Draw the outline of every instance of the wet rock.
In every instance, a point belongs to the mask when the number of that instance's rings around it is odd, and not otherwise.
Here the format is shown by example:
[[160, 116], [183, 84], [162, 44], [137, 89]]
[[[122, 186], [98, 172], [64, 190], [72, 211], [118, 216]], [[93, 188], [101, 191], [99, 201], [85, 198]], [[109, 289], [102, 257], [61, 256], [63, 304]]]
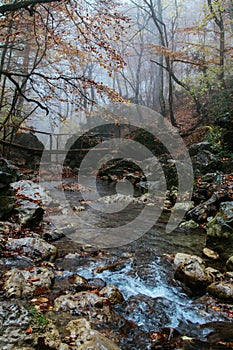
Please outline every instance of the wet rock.
[[76, 320], [70, 321], [66, 328], [70, 335], [70, 337], [75, 345], [75, 347], [72, 346], [72, 349], [83, 350], [120, 350], [120, 348], [110, 340], [97, 331], [92, 329], [90, 323], [85, 319], [81, 318]]
[[211, 220], [207, 226], [207, 235], [214, 237], [216, 236], [219, 237], [223, 237], [228, 238], [233, 235], [233, 201], [229, 202], [225, 202], [221, 203], [219, 212], [212, 221]]
[[193, 208], [194, 207], [194, 203], [191, 201], [187, 201], [185, 202], [177, 202], [175, 205], [175, 209], [176, 211], [180, 211], [185, 212]]
[[55, 299], [54, 304], [54, 310], [57, 312], [67, 312], [73, 316], [86, 317], [90, 322], [98, 327], [107, 327], [114, 331], [119, 331], [126, 325], [126, 320], [120, 315], [114, 311], [110, 301], [105, 298], [99, 296], [93, 292], [84, 292], [74, 293], [75, 294], [70, 293], [59, 297]]
[[181, 336], [179, 332], [174, 328], [170, 327], [164, 327], [161, 332], [153, 332], [150, 336], [153, 350], [154, 349], [179, 349], [180, 347], [181, 340]]
[[213, 281], [219, 281], [224, 280], [224, 276], [223, 273], [222, 273], [218, 270], [209, 266], [209, 268], [208, 266], [205, 270], [211, 277], [212, 275]]
[[[232, 331], [232, 325], [231, 321], [230, 323], [223, 321], [214, 321], [206, 323], [204, 327], [207, 329], [207, 333], [206, 339], [210, 342], [208, 343], [212, 344], [210, 348], [214, 350], [224, 350], [228, 348], [228, 349], [232, 347], [233, 336]], [[209, 333], [208, 330], [212, 330]]]
[[208, 223], [206, 228], [207, 230], [207, 239], [206, 243], [207, 247], [216, 251], [222, 258], [227, 259], [233, 255], [233, 204], [232, 200], [227, 202], [220, 203], [220, 209], [218, 214]]
[[191, 157], [196, 156], [199, 152], [204, 151], [211, 151], [211, 144], [208, 142], [198, 142], [200, 143], [193, 144], [189, 149], [189, 153]]
[[229, 278], [233, 280], [233, 271], [227, 271], [225, 274], [226, 278]]
[[203, 259], [196, 255], [192, 255], [183, 253], [177, 253], [174, 258], [174, 264], [177, 266], [181, 264], [189, 263], [190, 262], [196, 260], [201, 264], [203, 264]]
[[30, 225], [35, 222], [39, 222], [42, 218], [44, 213], [44, 211], [40, 204], [35, 203], [28, 200], [19, 200], [18, 198], [17, 202], [17, 206], [15, 208], [16, 213], [17, 211], [18, 222], [23, 225]]
[[42, 267], [34, 267], [28, 270], [14, 269], [10, 270], [6, 272], [3, 276], [4, 283], [3, 288], [8, 298], [19, 298], [33, 295], [35, 291], [39, 288], [49, 289], [51, 287], [54, 277], [53, 272], [46, 268]]
[[188, 212], [185, 216], [186, 220], [190, 220], [191, 219], [199, 223], [203, 223], [207, 221], [214, 216], [215, 216], [221, 206], [221, 204], [223, 204], [227, 201], [231, 200], [231, 199], [230, 195], [220, 192], [216, 192], [206, 201], [201, 203], [190, 210]]
[[220, 160], [212, 153], [212, 150], [211, 143], [207, 142], [200, 142], [193, 145], [189, 148], [189, 153], [191, 157], [193, 165], [193, 168], [195, 176], [204, 175], [211, 172], [214, 172], [222, 169], [222, 164]]
[[200, 178], [199, 176], [199, 178], [194, 185], [194, 192], [192, 196], [192, 198], [195, 204], [198, 205], [201, 203], [205, 202], [210, 199], [213, 194], [218, 188], [218, 174], [216, 173], [207, 173], [205, 177], [205, 175]]
[[[0, 251], [4, 246], [5, 246], [6, 242], [6, 237], [0, 233]], [[0, 252], [0, 256], [1, 254], [1, 250]]]
[[79, 293], [63, 295], [55, 299], [54, 304], [55, 310], [58, 311], [77, 311], [81, 312], [82, 309], [86, 310], [91, 307], [98, 308], [102, 308], [103, 306], [103, 298], [98, 296], [94, 293], [86, 292], [79, 292]]
[[182, 228], [193, 229], [195, 229], [199, 227], [199, 224], [197, 223], [193, 220], [189, 220], [189, 221], [182, 222], [179, 226]]
[[64, 237], [66, 235], [62, 232], [63, 231], [59, 229], [45, 228], [44, 227], [43, 233], [43, 237], [46, 241], [51, 242], [56, 241]]
[[124, 176], [133, 173], [140, 170], [139, 166], [137, 164], [133, 163], [131, 159], [127, 160], [126, 158], [122, 160], [117, 159], [115, 160], [110, 160], [101, 168], [99, 172], [99, 176], [109, 178], [109, 179], [113, 176], [119, 176], [117, 175]]
[[148, 296], [141, 294], [133, 296], [123, 302], [122, 307], [127, 318], [136, 323], [136, 324], [140, 324], [144, 331], [149, 331], [152, 329], [159, 329], [169, 322], [169, 319], [174, 312], [174, 306], [170, 301], [165, 298], [160, 297], [156, 298], [152, 298]]
[[221, 281], [219, 282], [215, 282], [211, 284], [207, 287], [207, 292], [220, 299], [223, 299], [228, 301], [232, 301], [233, 299], [233, 283], [232, 283], [225, 281]]
[[51, 260], [55, 258], [57, 254], [57, 248], [49, 243], [48, 243], [39, 237], [38, 235], [34, 234], [34, 236], [16, 239], [10, 239], [6, 245], [6, 249], [12, 251], [21, 251], [21, 253], [28, 256], [32, 258], [36, 258], [49, 259]]
[[83, 277], [77, 274], [75, 274], [68, 277], [68, 280], [73, 289], [77, 292], [83, 291], [88, 289], [89, 285], [86, 279]]
[[116, 210], [120, 210], [121, 207], [131, 204], [135, 204], [152, 205], [158, 205], [158, 198], [161, 199], [161, 203], [163, 203], [164, 199], [164, 197], [152, 197], [154, 196], [150, 194], [144, 194], [138, 197], [136, 197], [129, 195], [125, 195], [120, 193], [116, 193], [118, 194], [108, 196], [104, 196], [98, 199], [97, 202], [108, 204], [109, 204], [113, 207], [114, 203], [116, 206]]
[[36, 201], [44, 204], [48, 203], [52, 200], [51, 199], [43, 188], [37, 183], [35, 183], [29, 180], [21, 180], [11, 184], [11, 186], [17, 193], [17, 195], [31, 201]]
[[[166, 180], [167, 189], [170, 190], [173, 186], [177, 186], [178, 181], [177, 170], [177, 162], [166, 155], [164, 155], [159, 158], [159, 162], [156, 157], [149, 158], [145, 161], [143, 161], [142, 166], [143, 171], [144, 169], [144, 173], [149, 173], [153, 174], [153, 181], [154, 181], [158, 182], [156, 186], [155, 190], [160, 189], [163, 191], [163, 185], [161, 181], [161, 170], [162, 168], [163, 176], [165, 176]], [[150, 175], [149, 178], [150, 180]]]
[[202, 176], [201, 179], [202, 183], [212, 183], [216, 181], [217, 179], [218, 173], [214, 172], [214, 173], [212, 172], [210, 173], [208, 173]]
[[[167, 188], [170, 189], [178, 184], [178, 179], [176, 167], [182, 166], [183, 170], [184, 169], [188, 171], [184, 171], [184, 176], [189, 175], [191, 170], [188, 165], [180, 160], [176, 160], [172, 159], [169, 155], [164, 154], [160, 156], [158, 161], [157, 157], [152, 157], [145, 160], [145, 154], [143, 150], [143, 162], [138, 161], [138, 165], [133, 164], [131, 160], [132, 159], [116, 160], [112, 162], [108, 162], [108, 166], [106, 166], [99, 171], [99, 176], [110, 181], [116, 182], [121, 178], [126, 179], [132, 183], [136, 187], [141, 188], [141, 192], [144, 193], [149, 184], [151, 192], [157, 192], [159, 188], [163, 191], [164, 188], [163, 179], [161, 183], [161, 176], [163, 172], [167, 182]], [[144, 174], [148, 174], [147, 179], [143, 175], [141, 169], [143, 169]], [[176, 163], [180, 162], [180, 164]]]
[[[163, 192], [163, 182], [161, 182], [161, 176], [165, 176], [166, 180], [166, 189], [170, 190], [174, 187], [178, 187], [178, 178], [177, 169], [182, 169], [183, 182], [187, 180], [192, 174], [192, 167], [189, 166], [188, 162], [184, 161], [180, 159], [174, 159], [169, 156], [171, 155], [163, 155], [159, 157], [159, 161], [156, 157], [149, 158], [142, 162], [142, 168], [145, 174], [149, 174], [148, 176], [148, 180], [155, 181], [160, 183], [160, 187], [156, 186], [155, 188], [156, 192], [159, 187]], [[150, 179], [150, 174], [152, 174], [152, 179]], [[140, 166], [140, 161], [139, 164]]]
[[229, 258], [226, 263], [226, 267], [227, 271], [233, 271], [233, 256], [229, 257]]
[[203, 250], [203, 254], [207, 257], [211, 259], [217, 260], [218, 258], [219, 260], [219, 254], [216, 252], [210, 249], [205, 247]]
[[29, 225], [35, 221], [38, 221], [42, 219], [44, 211], [42, 205], [50, 202], [50, 198], [47, 194], [39, 185], [28, 180], [21, 180], [10, 185], [16, 192], [17, 201], [15, 207], [16, 212], [18, 217], [19, 223], [25, 225]]
[[8, 270], [11, 268], [27, 268], [32, 266], [33, 264], [33, 260], [27, 257], [23, 256], [14, 256], [11, 258], [4, 258], [0, 259], [0, 269], [1, 271]]
[[215, 171], [221, 171], [222, 169], [222, 164], [220, 160], [214, 154], [207, 150], [201, 150], [196, 155], [192, 156], [192, 160], [193, 168], [195, 176], [203, 175], [204, 174]]
[[21, 349], [28, 349], [32, 349], [31, 347], [27, 347], [24, 343], [27, 339], [26, 331], [29, 326], [31, 322], [30, 315], [28, 310], [23, 302], [19, 301], [10, 301], [12, 302], [5, 301], [0, 302], [0, 344], [2, 350]]
[[34, 340], [34, 348], [39, 349], [65, 349], [65, 347], [61, 347], [66, 344], [62, 344], [61, 339], [59, 332], [55, 326], [52, 322], [48, 320], [45, 327], [44, 326], [43, 333], [41, 329], [33, 336]]
[[123, 302], [124, 300], [123, 294], [121, 292], [117, 287], [111, 284], [109, 284], [100, 291], [99, 295], [108, 299], [113, 304], [119, 304]]
[[87, 280], [88, 282], [88, 288], [91, 289], [95, 289], [99, 290], [103, 289], [106, 285], [106, 283], [103, 279], [99, 278], [92, 278]]
[[98, 200], [98, 202], [108, 204], [120, 203], [124, 202], [128, 203], [128, 204], [134, 200], [134, 197], [129, 195], [126, 195], [119, 193], [118, 194], [107, 196], [100, 197]]
[[188, 256], [190, 257], [184, 256], [184, 260], [183, 263], [181, 257], [177, 258], [177, 256], [174, 261], [177, 266], [178, 260], [180, 261], [175, 272], [175, 278], [179, 280], [189, 287], [193, 292], [199, 294], [205, 292], [206, 287], [213, 282], [213, 275], [205, 269], [205, 265], [203, 263], [201, 258], [194, 256]]

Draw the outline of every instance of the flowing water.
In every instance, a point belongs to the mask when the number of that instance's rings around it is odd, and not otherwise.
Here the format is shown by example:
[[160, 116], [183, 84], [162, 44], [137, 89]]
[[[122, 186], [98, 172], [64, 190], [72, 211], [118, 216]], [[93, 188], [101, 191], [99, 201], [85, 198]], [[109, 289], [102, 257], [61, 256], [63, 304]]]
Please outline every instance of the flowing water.
[[[96, 260], [88, 261], [82, 266], [75, 267], [75, 272], [87, 278], [99, 277], [108, 283], [116, 285], [122, 292], [126, 301], [122, 305], [117, 307], [117, 311], [133, 322], [144, 332], [154, 332], [159, 331], [165, 327], [173, 327], [183, 335], [200, 339], [204, 341], [215, 332], [215, 326], [218, 326], [220, 338], [226, 328], [231, 329], [232, 325], [232, 318], [222, 311], [222, 307], [211, 309], [208, 299], [191, 296], [185, 292], [180, 284], [174, 280], [174, 267], [169, 256], [178, 252], [190, 253], [200, 255], [205, 245], [205, 233], [200, 230], [191, 230], [178, 229], [170, 233], [165, 233], [165, 222], [168, 214], [164, 214], [150, 230], [140, 238], [120, 247], [107, 249], [108, 257], [105, 264], [117, 261], [123, 262], [112, 271], [106, 270], [101, 273], [96, 274], [96, 270], [103, 262]], [[100, 226], [104, 228], [117, 226], [135, 216], [142, 209], [137, 206], [130, 207], [115, 216], [107, 213], [99, 213], [87, 205], [87, 210], [79, 213], [80, 219], [79, 231], [83, 237], [87, 228], [83, 223], [97, 222], [96, 231]], [[74, 193], [67, 193], [66, 197], [72, 206], [80, 203], [81, 197]], [[106, 195], [112, 192], [110, 187], [100, 184], [101, 195]], [[74, 274], [74, 266], [65, 268], [64, 275]], [[142, 349], [141, 345], [133, 344], [126, 349]], [[150, 344], [145, 349], [150, 349]], [[202, 347], [195, 347], [201, 350]]]

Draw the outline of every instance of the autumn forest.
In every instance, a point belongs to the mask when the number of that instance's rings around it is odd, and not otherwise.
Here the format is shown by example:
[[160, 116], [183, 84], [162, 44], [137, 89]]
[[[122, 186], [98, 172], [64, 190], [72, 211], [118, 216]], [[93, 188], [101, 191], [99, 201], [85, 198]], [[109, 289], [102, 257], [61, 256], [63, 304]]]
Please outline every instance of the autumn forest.
[[154, 350], [233, 349], [233, 36], [233, 0], [0, 0], [0, 350]]
[[21, 1], [16, 3], [3, 3], [0, 8], [1, 18], [1, 97], [0, 102], [3, 139], [9, 138], [6, 124], [14, 124], [16, 128], [24, 121], [35, 117], [48, 118], [54, 121], [64, 120], [81, 109], [90, 110], [94, 104], [105, 103], [110, 100], [119, 101], [128, 101], [150, 107], [169, 119], [173, 125], [179, 125], [179, 115], [185, 107], [195, 119], [187, 120], [186, 129], [195, 128], [196, 125], [209, 124], [212, 118], [230, 111], [232, 87], [231, 81], [232, 53], [232, 26], [233, 14], [231, 1], [198, 1], [194, 4], [184, 0], [168, 1], [157, 0], [127, 1], [119, 3], [112, 1], [43, 1]]

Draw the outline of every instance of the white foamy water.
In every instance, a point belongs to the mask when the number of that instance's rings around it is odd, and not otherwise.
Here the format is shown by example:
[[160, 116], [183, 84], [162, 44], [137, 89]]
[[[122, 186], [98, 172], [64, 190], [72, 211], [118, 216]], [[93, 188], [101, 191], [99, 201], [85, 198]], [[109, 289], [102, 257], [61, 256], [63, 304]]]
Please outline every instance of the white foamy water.
[[[213, 316], [198, 307], [198, 305], [193, 305], [192, 300], [179, 289], [168, 284], [164, 272], [158, 262], [152, 263], [147, 266], [143, 266], [145, 274], [145, 280], [139, 276], [133, 265], [133, 259], [131, 262], [121, 269], [117, 271], [109, 271], [107, 270], [97, 274], [94, 272], [97, 266], [96, 263], [92, 263], [88, 268], [81, 268], [77, 269], [77, 273], [88, 279], [96, 277], [103, 279], [107, 283], [116, 285], [122, 292], [126, 300], [139, 295], [145, 296], [149, 298], [163, 300], [165, 301], [164, 311], [168, 318], [168, 322], [162, 326], [177, 328], [181, 322], [194, 325], [198, 328], [200, 325], [204, 324], [208, 321], [214, 320]], [[137, 309], [128, 315], [127, 318], [131, 320], [148, 331], [153, 328], [153, 319], [149, 318], [145, 309], [145, 314], [143, 311], [143, 301], [142, 303], [139, 314]], [[155, 326], [160, 316], [159, 314], [157, 319], [154, 320]]]

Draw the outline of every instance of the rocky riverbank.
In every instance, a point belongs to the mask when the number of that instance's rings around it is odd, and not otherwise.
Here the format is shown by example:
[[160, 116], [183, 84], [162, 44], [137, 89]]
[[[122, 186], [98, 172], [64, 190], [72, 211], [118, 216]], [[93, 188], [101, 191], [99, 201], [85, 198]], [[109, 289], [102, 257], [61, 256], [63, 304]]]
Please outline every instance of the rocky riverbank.
[[[140, 255], [134, 247], [119, 251], [98, 249], [72, 242], [66, 237], [67, 227], [54, 228], [47, 219], [47, 213], [59, 214], [67, 209], [59, 203], [51, 202], [51, 198], [37, 183], [23, 179], [19, 172], [2, 159], [0, 183], [1, 192], [0, 253], [1, 280], [0, 285], [0, 342], [2, 350], [15, 349], [27, 350], [32, 349], [93, 349], [97, 350], [132, 349], [223, 349], [232, 347], [233, 342], [231, 330], [233, 315], [233, 263], [232, 238], [233, 222], [232, 179], [229, 173], [218, 179], [219, 172], [196, 172], [196, 184], [192, 200], [194, 205], [188, 212], [179, 230], [187, 232], [191, 237], [193, 230], [206, 231], [206, 245], [200, 255], [180, 253], [162, 256], [162, 263], [170, 272], [170, 284], [190, 297], [193, 309], [198, 305], [201, 310], [210, 314], [205, 326], [213, 329], [200, 339], [191, 335], [189, 328], [185, 324], [178, 327], [164, 327], [168, 323], [168, 314], [172, 314], [168, 301], [160, 297], [148, 297], [142, 292], [129, 297], [113, 283], [104, 280], [104, 272], [112, 274], [137, 265], [149, 253], [145, 250]], [[172, 185], [165, 201], [158, 205], [164, 205], [165, 212], [171, 211], [175, 200], [176, 190]], [[153, 325], [147, 328], [137, 321], [139, 317], [149, 319]], [[135, 201], [149, 204], [153, 202], [144, 195]], [[77, 185], [62, 187], [74, 191], [79, 190]], [[92, 268], [92, 276], [86, 277], [85, 270]], [[138, 174], [134, 173], [131, 177], [138, 183]], [[221, 322], [210, 323], [212, 318]], [[112, 200], [124, 200], [115, 197]], [[148, 260], [153, 261], [152, 255]]]

